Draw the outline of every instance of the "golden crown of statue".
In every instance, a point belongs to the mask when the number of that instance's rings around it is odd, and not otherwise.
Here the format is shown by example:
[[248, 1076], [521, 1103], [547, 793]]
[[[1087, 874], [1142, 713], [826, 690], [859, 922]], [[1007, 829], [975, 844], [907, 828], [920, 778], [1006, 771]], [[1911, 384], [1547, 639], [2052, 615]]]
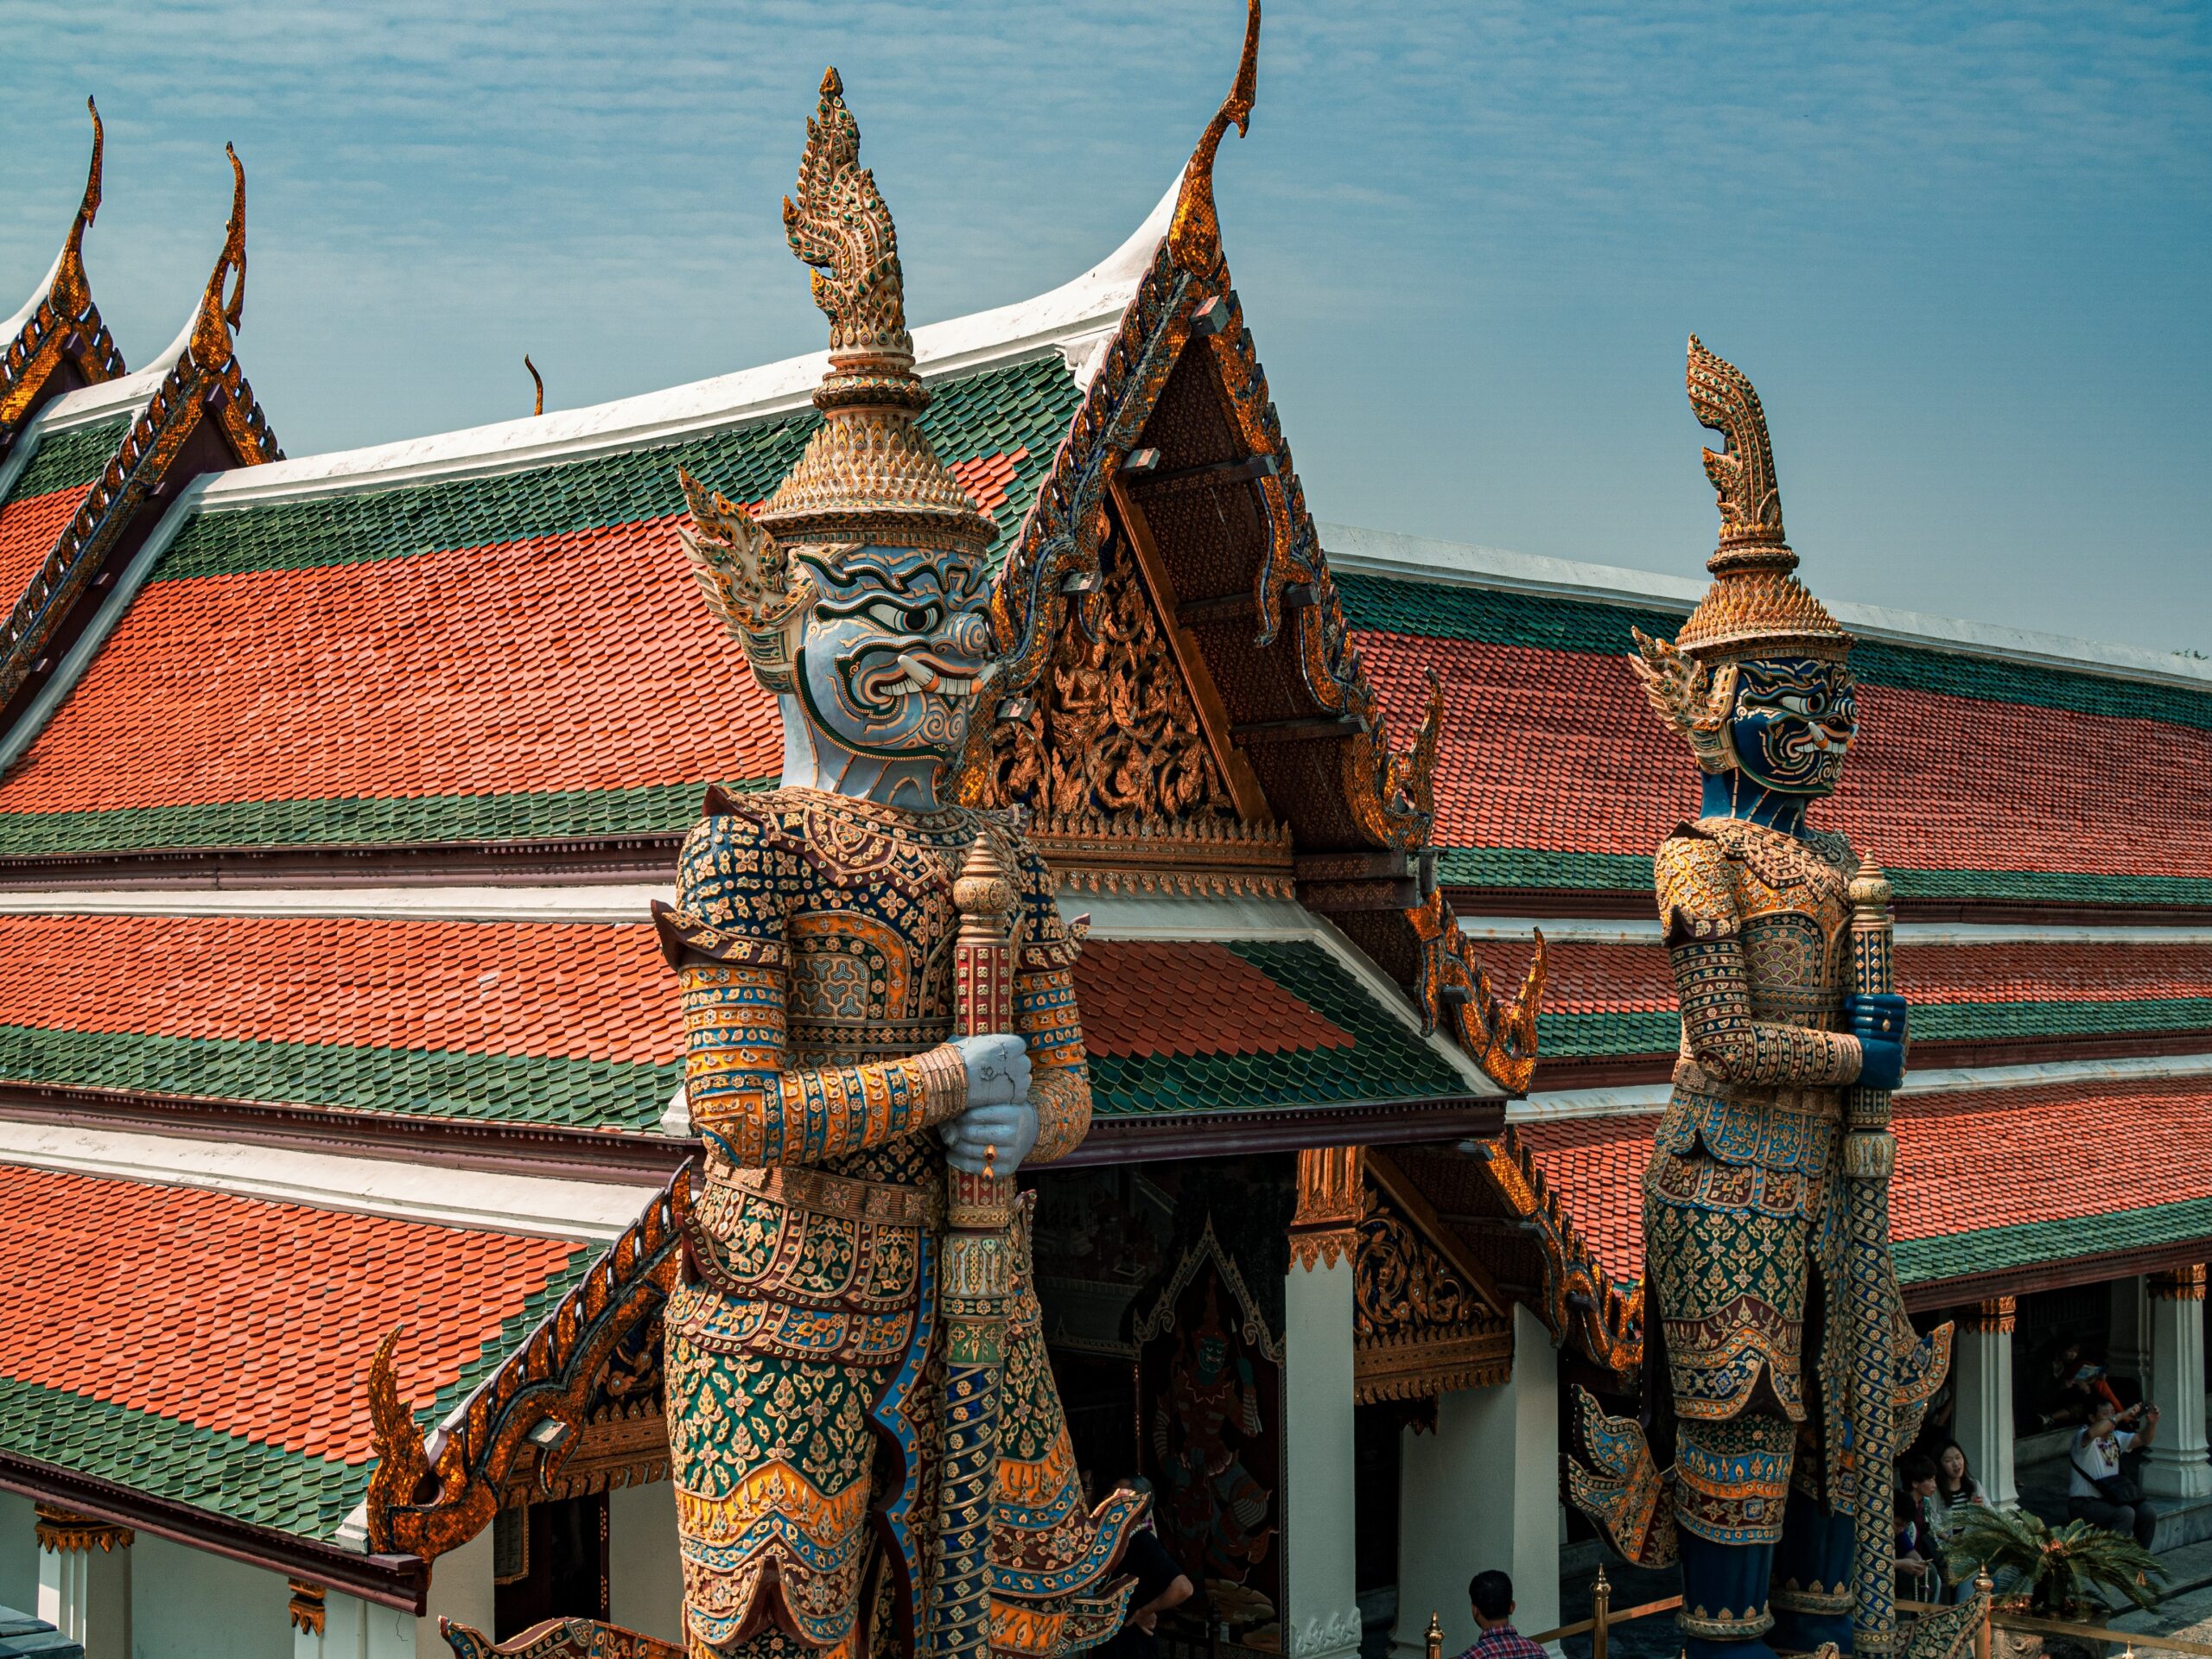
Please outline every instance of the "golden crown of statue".
[[1716, 491], [1722, 522], [1718, 547], [1707, 563], [1714, 582], [1672, 642], [1633, 631], [1638, 652], [1630, 659], [1656, 713], [1687, 741], [1703, 772], [1719, 773], [1736, 766], [1726, 728], [1734, 702], [1737, 664], [1761, 657], [1802, 657], [1842, 663], [1854, 641], [1794, 574], [1799, 560], [1785, 539], [1773, 454], [1762, 405], [1748, 378], [1693, 336], [1689, 338], [1686, 379], [1688, 397], [1701, 424], [1724, 435], [1723, 451], [1703, 450], [1704, 469]]
[[816, 594], [813, 581], [788, 552], [807, 545], [834, 571], [841, 544], [910, 545], [982, 558], [997, 529], [944, 466], [915, 421], [931, 397], [914, 369], [912, 337], [906, 327], [895, 226], [870, 171], [859, 166], [859, 133], [833, 67], [824, 75], [798, 172], [796, 202], [787, 196], [782, 211], [791, 248], [812, 270], [812, 296], [830, 321], [830, 369], [812, 399], [825, 418], [793, 468], [758, 512], [750, 512], [678, 469], [694, 523], [681, 531], [683, 544], [708, 603], [744, 645], [757, 677], [772, 692], [791, 690], [792, 632]]
[[786, 197], [782, 212], [790, 246], [812, 271], [812, 297], [830, 321], [830, 368], [813, 399], [826, 418], [797, 465], [756, 516], [763, 526], [787, 543], [862, 539], [982, 554], [997, 530], [941, 463], [914, 420], [931, 396], [913, 369], [912, 340], [905, 323], [902, 275], [893, 222], [870, 171], [859, 166], [859, 132], [834, 67], [825, 73], [799, 169], [796, 202]]
[[1760, 399], [1747, 377], [1690, 336], [1685, 385], [1700, 423], [1724, 435], [1724, 451], [1703, 450], [1704, 467], [1717, 493], [1722, 523], [1718, 547], [1707, 563], [1715, 581], [1675, 639], [1679, 649], [1704, 661], [1788, 655], [1841, 661], [1853, 640], [1795, 575], [1799, 559], [1786, 542], [1772, 451]]

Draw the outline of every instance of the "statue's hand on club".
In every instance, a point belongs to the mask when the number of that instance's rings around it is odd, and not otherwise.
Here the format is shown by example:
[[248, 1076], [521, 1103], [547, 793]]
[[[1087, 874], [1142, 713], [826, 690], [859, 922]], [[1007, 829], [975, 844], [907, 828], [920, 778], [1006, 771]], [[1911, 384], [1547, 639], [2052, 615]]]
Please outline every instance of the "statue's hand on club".
[[951, 1164], [969, 1174], [984, 1173], [987, 1149], [995, 1149], [990, 1166], [999, 1175], [1010, 1176], [1034, 1147], [1039, 1131], [1036, 1110], [1028, 1102], [1032, 1070], [1023, 1038], [1011, 1033], [963, 1038], [955, 1040], [967, 1072], [967, 1109], [944, 1124], [941, 1131]]
[[1900, 1085], [1905, 1069], [1907, 1004], [1904, 996], [1889, 993], [1862, 993], [1846, 996], [1845, 1010], [1852, 1033], [1861, 1044], [1862, 1063], [1858, 1085], [1872, 1090], [1894, 1090]]

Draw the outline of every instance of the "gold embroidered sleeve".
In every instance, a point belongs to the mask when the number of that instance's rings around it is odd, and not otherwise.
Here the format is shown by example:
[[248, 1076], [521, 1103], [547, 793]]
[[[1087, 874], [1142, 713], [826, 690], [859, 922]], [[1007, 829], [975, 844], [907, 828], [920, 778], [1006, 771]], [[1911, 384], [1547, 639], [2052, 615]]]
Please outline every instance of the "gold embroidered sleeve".
[[773, 880], [721, 880], [734, 860], [696, 860], [688, 843], [679, 882], [680, 907], [655, 906], [664, 951], [677, 969], [686, 1040], [685, 1094], [693, 1126], [715, 1153], [739, 1166], [808, 1164], [896, 1139], [955, 1116], [966, 1104], [965, 1071], [957, 1051], [947, 1045], [896, 1061], [786, 1070], [786, 964], [782, 908]]
[[1847, 1034], [1753, 1020], [1740, 941], [1732, 936], [1678, 944], [1670, 951], [1681, 1006], [1686, 1048], [1701, 1070], [1717, 1081], [1765, 1085], [1840, 1086], [1856, 1079], [1861, 1066], [1861, 1052], [1857, 1039]]
[[1739, 933], [1739, 918], [1725, 856], [1712, 842], [1684, 835], [1663, 842], [1656, 861], [1660, 912], [1678, 990], [1686, 1052], [1714, 1080], [1758, 1085], [1839, 1086], [1856, 1079], [1862, 1062], [1859, 1043], [1850, 1035], [1754, 1020]]
[[1039, 1140], [1027, 1162], [1048, 1162], [1073, 1149], [1088, 1134], [1092, 1096], [1072, 971], [1078, 944], [1069, 934], [1053, 899], [1053, 880], [1038, 855], [1026, 848], [1020, 861], [1024, 920], [1014, 984], [1015, 1027], [1026, 1039], [1032, 1068], [1030, 1102], [1039, 1116]]

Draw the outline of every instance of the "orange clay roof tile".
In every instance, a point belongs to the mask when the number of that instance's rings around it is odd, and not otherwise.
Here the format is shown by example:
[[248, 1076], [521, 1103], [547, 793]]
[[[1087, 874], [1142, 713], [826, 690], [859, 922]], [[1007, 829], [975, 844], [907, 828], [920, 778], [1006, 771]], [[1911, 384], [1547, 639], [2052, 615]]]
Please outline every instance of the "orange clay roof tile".
[[372, 1455], [364, 1386], [370, 1354], [393, 1322], [409, 1326], [397, 1368], [402, 1395], [417, 1408], [429, 1404], [536, 1294], [589, 1250], [575, 1243], [461, 1230], [183, 1189], [0, 1165], [0, 1377], [103, 1400], [301, 1453], [359, 1465]]

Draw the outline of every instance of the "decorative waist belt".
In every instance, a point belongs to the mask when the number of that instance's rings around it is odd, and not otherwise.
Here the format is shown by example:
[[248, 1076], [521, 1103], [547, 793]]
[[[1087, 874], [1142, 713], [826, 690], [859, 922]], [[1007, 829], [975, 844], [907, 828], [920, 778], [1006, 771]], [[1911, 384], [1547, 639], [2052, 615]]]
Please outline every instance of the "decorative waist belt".
[[941, 1221], [944, 1199], [942, 1189], [866, 1180], [799, 1166], [741, 1167], [710, 1163], [708, 1178], [787, 1207], [834, 1218], [887, 1225], [934, 1229]]
[[1840, 1121], [1842, 1089], [1832, 1087], [1808, 1087], [1751, 1084], [1720, 1081], [1705, 1071], [1687, 1055], [1679, 1058], [1671, 1079], [1676, 1087], [1715, 1100], [1735, 1104], [1769, 1108], [1834, 1122]]

